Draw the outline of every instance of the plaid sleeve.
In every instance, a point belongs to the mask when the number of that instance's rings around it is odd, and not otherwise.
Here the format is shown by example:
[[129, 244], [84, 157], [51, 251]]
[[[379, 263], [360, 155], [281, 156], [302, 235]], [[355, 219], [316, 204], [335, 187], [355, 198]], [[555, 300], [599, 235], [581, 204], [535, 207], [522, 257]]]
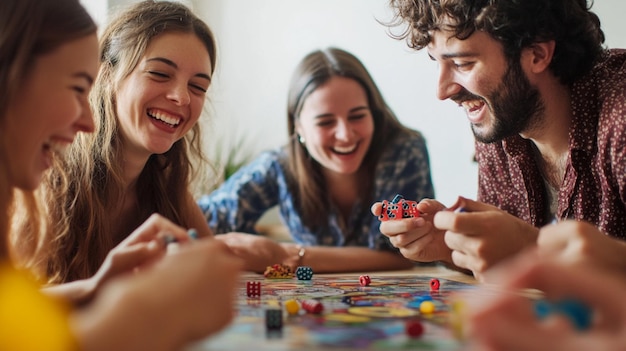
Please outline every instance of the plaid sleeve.
[[201, 197], [198, 202], [212, 230], [217, 234], [235, 231], [250, 233], [256, 233], [254, 227], [259, 218], [269, 209], [278, 203], [278, 191], [277, 178], [279, 150], [263, 153], [253, 161], [239, 170], [217, 189], [210, 194]]

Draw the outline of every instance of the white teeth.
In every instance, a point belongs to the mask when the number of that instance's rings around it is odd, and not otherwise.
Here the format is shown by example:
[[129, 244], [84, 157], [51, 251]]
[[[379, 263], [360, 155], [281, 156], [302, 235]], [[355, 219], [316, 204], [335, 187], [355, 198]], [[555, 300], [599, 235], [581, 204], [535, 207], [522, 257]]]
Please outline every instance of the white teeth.
[[350, 153], [354, 151], [357, 148], [358, 144], [355, 144], [349, 147], [334, 147], [334, 151], [335, 151], [339, 153]]
[[478, 108], [483, 105], [482, 101], [476, 100], [472, 101], [465, 101], [461, 104], [467, 111], [472, 110]]
[[152, 117], [156, 119], [164, 122], [173, 126], [177, 126], [180, 122], [180, 118], [173, 117], [162, 113], [161, 112], [149, 111], [148, 114]]

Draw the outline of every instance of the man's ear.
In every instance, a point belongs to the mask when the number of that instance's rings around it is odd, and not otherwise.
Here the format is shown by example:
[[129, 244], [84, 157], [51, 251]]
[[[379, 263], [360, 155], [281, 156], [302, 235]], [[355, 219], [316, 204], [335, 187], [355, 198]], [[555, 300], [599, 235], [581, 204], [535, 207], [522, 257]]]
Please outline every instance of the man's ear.
[[553, 57], [555, 48], [555, 40], [550, 40], [550, 41], [535, 43], [528, 47], [523, 49], [521, 57], [522, 57], [522, 66], [527, 68], [531, 73], [540, 73], [548, 69]]

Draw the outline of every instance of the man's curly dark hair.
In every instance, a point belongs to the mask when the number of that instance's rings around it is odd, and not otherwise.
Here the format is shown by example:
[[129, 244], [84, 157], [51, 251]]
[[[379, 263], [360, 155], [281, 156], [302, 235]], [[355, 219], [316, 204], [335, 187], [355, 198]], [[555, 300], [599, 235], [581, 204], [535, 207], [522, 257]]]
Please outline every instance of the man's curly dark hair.
[[555, 40], [555, 50], [550, 69], [564, 84], [570, 84], [590, 70], [596, 60], [606, 49], [603, 44], [605, 39], [598, 16], [590, 11], [593, 1], [581, 0], [390, 0], [390, 6], [396, 12], [388, 27], [404, 27], [401, 33], [390, 33], [393, 38], [406, 40], [410, 47], [419, 50], [430, 44], [432, 32], [438, 30], [451, 31], [451, 36], [462, 40], [466, 39], [476, 31], [482, 31], [489, 34], [503, 45], [505, 55], [510, 60], [519, 59], [522, 49], [539, 42]]

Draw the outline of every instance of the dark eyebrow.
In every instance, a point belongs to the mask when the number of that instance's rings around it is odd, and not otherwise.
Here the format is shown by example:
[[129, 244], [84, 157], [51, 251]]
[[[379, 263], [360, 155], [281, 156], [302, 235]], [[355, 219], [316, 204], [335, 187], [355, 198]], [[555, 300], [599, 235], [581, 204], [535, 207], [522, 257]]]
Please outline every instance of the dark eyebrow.
[[349, 110], [349, 113], [353, 113], [361, 110], [369, 110], [369, 107], [367, 106], [359, 106], [354, 108], [353, 108]]
[[88, 73], [83, 71], [81, 72], [77, 72], [72, 75], [73, 77], [77, 78], [81, 78], [85, 79], [88, 83], [90, 85], [92, 85], [94, 81], [94, 78]]
[[[178, 69], [178, 65], [174, 62], [168, 59], [161, 57], [154, 57], [156, 58], [151, 58], [146, 60], [147, 62], [154, 61], [158, 61], [170, 66], [176, 69]], [[207, 79], [210, 83], [211, 79], [211, 78], [208, 74], [204, 73], [198, 73], [194, 76], [201, 78]]]
[[[350, 114], [358, 111], [365, 110], [369, 110], [369, 107], [365, 106], [360, 106], [352, 108], [347, 112]], [[333, 115], [334, 114], [327, 113], [325, 114], [321, 114], [314, 117], [315, 119], [327, 117], [332, 117]]]
[[[457, 58], [474, 57], [478, 55], [476, 53], [468, 52], [462, 52], [458, 53], [452, 53], [440, 55], [442, 59], [452, 59]], [[428, 52], [428, 56], [429, 56], [431, 60], [436, 61], [436, 58], [429, 53]]]

